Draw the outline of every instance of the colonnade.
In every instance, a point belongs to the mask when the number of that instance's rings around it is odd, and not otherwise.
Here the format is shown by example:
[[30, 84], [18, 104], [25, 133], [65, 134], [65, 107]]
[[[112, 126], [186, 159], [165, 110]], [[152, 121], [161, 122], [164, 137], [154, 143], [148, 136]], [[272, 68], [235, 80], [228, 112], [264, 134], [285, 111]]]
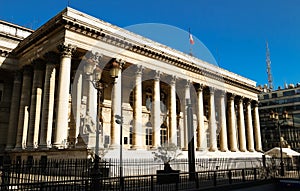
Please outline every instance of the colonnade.
[[[52, 147], [61, 148], [67, 148], [69, 128], [69, 89], [71, 82], [71, 64], [72, 57], [75, 47], [71, 45], [60, 45], [59, 50], [61, 55], [58, 68], [55, 57], [49, 53], [44, 56], [47, 62], [45, 66], [38, 60], [34, 63], [34, 67], [26, 66], [23, 69], [22, 81], [19, 74], [15, 77], [13, 92], [10, 118], [15, 120], [10, 120], [7, 145], [7, 149], [25, 149], [48, 148]], [[176, 85], [178, 81], [186, 81], [184, 96], [184, 100], [180, 100], [181, 104], [185, 104], [185, 100], [191, 98], [191, 89], [195, 88], [197, 93], [194, 113], [197, 117], [197, 125], [195, 128], [196, 146], [197, 150], [222, 151], [230, 151], [234, 152], [239, 151], [261, 151], [261, 139], [257, 101], [249, 99], [239, 95], [219, 89], [216, 87], [210, 87], [174, 76], [170, 74], [169, 89], [169, 97], [168, 118], [169, 122], [168, 131], [168, 141], [177, 145], [183, 149], [187, 149], [188, 142], [187, 131], [186, 112], [183, 111], [184, 124], [180, 128], [177, 121], [178, 116], [176, 110], [180, 106], [176, 104], [177, 94], [178, 90]], [[142, 123], [142, 115], [143, 75], [144, 69], [142, 66], [138, 66], [136, 71], [134, 84], [133, 125], [133, 148], [138, 149], [143, 147], [144, 143], [141, 136], [145, 135]], [[111, 109], [110, 145], [112, 148], [120, 146], [120, 128], [116, 121], [116, 115], [121, 115], [122, 77], [121, 69], [117, 77], [114, 80], [112, 88]], [[161, 133], [160, 129], [161, 125], [161, 71], [155, 71], [153, 81], [153, 94], [151, 116], [152, 114], [152, 143], [154, 148], [161, 145]], [[79, 97], [76, 102], [75, 118], [79, 117], [78, 111], [80, 107], [82, 94], [75, 94]], [[208, 138], [205, 126], [205, 116], [208, 116]], [[204, 110], [204, 102], [207, 97], [208, 112], [206, 114]], [[209, 91], [204, 97], [204, 90]], [[55, 78], [58, 69], [58, 79]], [[81, 76], [80, 80], [84, 80]], [[85, 84], [81, 82], [78, 84]]]

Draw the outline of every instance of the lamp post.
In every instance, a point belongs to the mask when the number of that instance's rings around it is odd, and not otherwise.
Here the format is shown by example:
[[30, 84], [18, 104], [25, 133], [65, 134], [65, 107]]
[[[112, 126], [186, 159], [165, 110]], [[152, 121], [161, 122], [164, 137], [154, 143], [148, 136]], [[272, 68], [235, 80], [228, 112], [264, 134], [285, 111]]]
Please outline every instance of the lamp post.
[[88, 82], [89, 80], [97, 91], [97, 104], [96, 125], [96, 129], [95, 131], [96, 135], [95, 152], [94, 167], [92, 174], [93, 178], [92, 187], [93, 185], [93, 190], [99, 190], [100, 188], [99, 180], [98, 179], [100, 175], [99, 168], [99, 160], [100, 162], [99, 155], [99, 142], [100, 126], [101, 124], [97, 121], [101, 119], [101, 109], [100, 105], [102, 94], [103, 96], [104, 85], [101, 79], [102, 74], [102, 70], [98, 65], [98, 63], [102, 56], [97, 53], [96, 54], [88, 53], [87, 55], [87, 59], [84, 66], [84, 73], [88, 76], [92, 76], [92, 78], [88, 78]]
[[278, 131], [279, 137], [280, 153], [280, 167], [281, 167], [280, 171], [280, 175], [283, 176], [285, 175], [284, 165], [283, 158], [282, 144], [281, 135], [281, 125], [285, 122], [288, 117], [288, 113], [285, 111], [283, 112], [282, 117], [283, 121], [281, 122], [280, 122], [278, 113], [274, 113], [272, 110], [270, 114], [270, 119], [274, 120], [275, 122], [276, 120], [276, 123]]
[[188, 127], [188, 141], [189, 139], [188, 146], [188, 153], [189, 175], [189, 179], [190, 181], [194, 181], [196, 176], [195, 171], [195, 157], [194, 140], [194, 132], [193, 121], [192, 104], [190, 99], [186, 99], [187, 111], [187, 117], [188, 123], [187, 121]]

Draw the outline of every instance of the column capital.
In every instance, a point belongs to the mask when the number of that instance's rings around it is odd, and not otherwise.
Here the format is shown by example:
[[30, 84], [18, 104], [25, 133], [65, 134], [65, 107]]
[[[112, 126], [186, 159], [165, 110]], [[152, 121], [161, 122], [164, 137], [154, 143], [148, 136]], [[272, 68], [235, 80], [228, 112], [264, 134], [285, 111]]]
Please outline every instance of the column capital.
[[226, 91], [225, 90], [221, 90], [219, 91], [220, 97], [224, 98], [226, 93]]
[[232, 93], [230, 93], [229, 96], [229, 100], [234, 100], [234, 99], [236, 95]]
[[173, 75], [172, 74], [170, 81], [170, 85], [175, 85], [176, 84], [177, 76]]
[[142, 65], [136, 65], [136, 75], [142, 75], [144, 68]]
[[77, 47], [71, 44], [65, 44], [63, 43], [59, 45], [58, 46], [57, 48], [62, 55], [62, 57], [71, 57], [74, 52], [75, 51]]
[[216, 88], [214, 87], [209, 87], [209, 94], [214, 94], [216, 90]]
[[190, 87], [191, 83], [191, 81], [190, 80], [186, 80], [186, 84], [185, 87], [188, 88]]
[[203, 85], [205, 84], [200, 83], [202, 84], [196, 84], [195, 87], [198, 93], [199, 92], [203, 91], [203, 90], [205, 86]]
[[49, 52], [45, 53], [43, 57], [45, 58], [46, 62], [46, 64], [54, 64], [52, 65], [59, 63], [59, 55], [57, 53], [50, 51], [52, 52]]
[[245, 98], [246, 97], [240, 96], [239, 99], [239, 103], [243, 102]]
[[258, 107], [259, 103], [257, 100], [252, 101], [254, 102], [254, 107]]
[[121, 69], [122, 69], [126, 62], [124, 59], [118, 58], [116, 58], [113, 60], [119, 64]]
[[252, 100], [248, 98], [246, 102], [247, 105], [251, 105]]
[[161, 72], [157, 70], [156, 69], [154, 76], [154, 80], [159, 80], [160, 78]]

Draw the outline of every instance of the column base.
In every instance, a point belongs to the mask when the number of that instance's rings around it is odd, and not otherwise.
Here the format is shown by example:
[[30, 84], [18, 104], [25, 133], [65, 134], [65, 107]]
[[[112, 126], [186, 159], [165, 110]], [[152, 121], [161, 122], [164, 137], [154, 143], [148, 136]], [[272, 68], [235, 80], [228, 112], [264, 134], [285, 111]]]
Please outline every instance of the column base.
[[219, 150], [222, 152], [226, 152], [230, 151], [226, 148], [224, 149]]
[[209, 152], [214, 152], [218, 151], [218, 148], [209, 148]]
[[205, 151], [207, 149], [203, 148], [196, 148], [196, 151]]

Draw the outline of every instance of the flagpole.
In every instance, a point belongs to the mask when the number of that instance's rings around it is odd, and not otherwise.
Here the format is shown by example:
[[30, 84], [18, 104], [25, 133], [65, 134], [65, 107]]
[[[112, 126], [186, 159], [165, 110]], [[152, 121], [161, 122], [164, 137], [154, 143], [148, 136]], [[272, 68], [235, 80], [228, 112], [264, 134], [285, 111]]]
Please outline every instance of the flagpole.
[[189, 45], [190, 43], [189, 51], [189, 55], [192, 56], [193, 56], [192, 46], [194, 43], [190, 30], [190, 27], [189, 30], [189, 43], [190, 41]]

